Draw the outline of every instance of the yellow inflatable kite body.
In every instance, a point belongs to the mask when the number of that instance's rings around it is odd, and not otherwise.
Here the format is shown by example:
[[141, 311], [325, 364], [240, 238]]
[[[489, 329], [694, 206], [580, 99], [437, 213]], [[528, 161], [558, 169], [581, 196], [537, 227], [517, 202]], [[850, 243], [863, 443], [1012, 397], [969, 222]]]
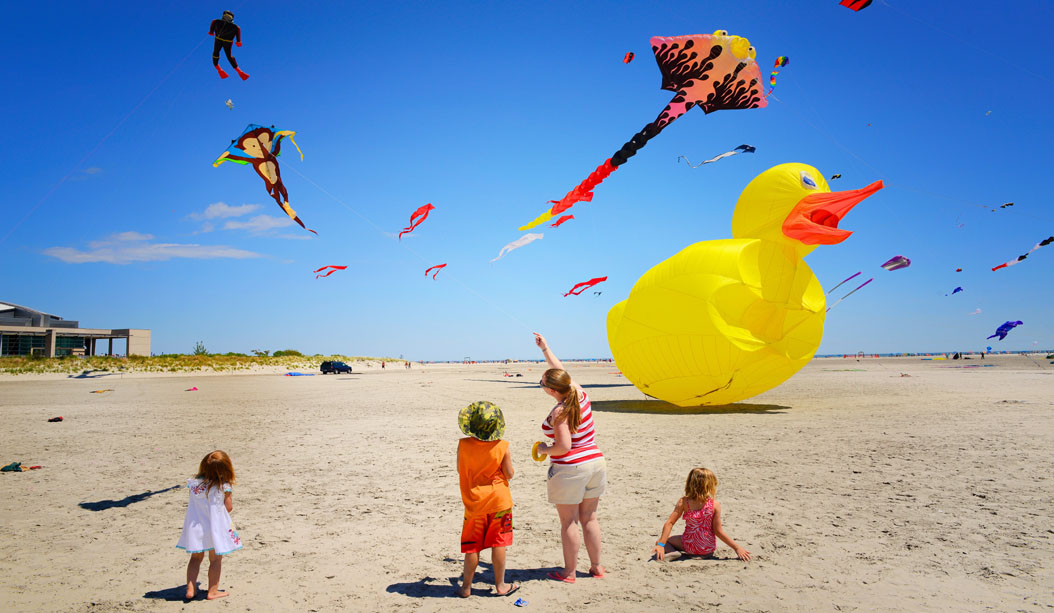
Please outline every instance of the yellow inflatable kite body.
[[806, 262], [775, 242], [756, 239], [731, 239], [696, 243], [651, 269], [635, 284], [628, 299], [614, 306], [608, 314], [607, 329], [612, 354], [621, 372], [645, 394], [682, 406], [730, 403], [757, 395], [785, 381], [813, 358], [822, 337], [825, 309], [825, 294]]
[[725, 404], [755, 396], [785, 381], [812, 359], [822, 339], [826, 307], [824, 290], [802, 257], [820, 244], [835, 244], [851, 234], [836, 227], [842, 216], [857, 203], [881, 188], [881, 181], [861, 190], [831, 193], [820, 171], [803, 164], [782, 164], [757, 176], [742, 193], [733, 216], [733, 239], [698, 242], [652, 268], [637, 281], [626, 300], [613, 306], [607, 317], [608, 340], [615, 362], [626, 377], [645, 394], [682, 406]]

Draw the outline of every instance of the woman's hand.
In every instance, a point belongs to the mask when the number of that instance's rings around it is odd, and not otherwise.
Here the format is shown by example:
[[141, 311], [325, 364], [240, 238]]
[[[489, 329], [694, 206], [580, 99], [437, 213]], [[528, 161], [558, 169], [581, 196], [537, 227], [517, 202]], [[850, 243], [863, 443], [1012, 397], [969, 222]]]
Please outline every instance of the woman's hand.
[[547, 350], [548, 346], [545, 338], [541, 335], [537, 333], [533, 333], [535, 336], [535, 341], [537, 345], [543, 352]]
[[750, 553], [745, 548], [741, 547], [736, 547], [735, 551], [739, 559], [745, 561], [750, 561], [751, 557]]
[[665, 546], [655, 545], [653, 549], [654, 553], [658, 561], [664, 561], [665, 557]]

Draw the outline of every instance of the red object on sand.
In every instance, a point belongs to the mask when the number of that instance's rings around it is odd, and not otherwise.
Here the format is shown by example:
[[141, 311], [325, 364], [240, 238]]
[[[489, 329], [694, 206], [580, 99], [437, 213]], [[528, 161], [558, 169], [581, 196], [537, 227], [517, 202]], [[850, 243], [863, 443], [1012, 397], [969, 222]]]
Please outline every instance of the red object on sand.
[[186, 390], [184, 391], [199, 391], [197, 387], [195, 386], [196, 387], [189, 388]]

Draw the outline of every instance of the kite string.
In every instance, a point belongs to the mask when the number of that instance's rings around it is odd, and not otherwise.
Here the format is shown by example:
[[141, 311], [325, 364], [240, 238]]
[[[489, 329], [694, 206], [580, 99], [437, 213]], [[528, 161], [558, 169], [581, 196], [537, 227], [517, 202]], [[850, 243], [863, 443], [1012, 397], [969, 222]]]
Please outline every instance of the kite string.
[[[375, 229], [381, 234], [390, 238], [390, 234], [371, 220], [350, 206], [334, 194], [303, 174], [292, 165], [286, 165], [286, 168], [291, 170], [299, 176]], [[448, 272], [443, 276], [452, 280], [510, 319], [529, 331], [533, 331], [533, 328], [502, 308], [488, 297], [478, 292], [459, 279], [457, 275]], [[429, 260], [406, 244], [398, 241], [399, 246], [416, 256], [425, 264], [430, 264]]]
[[38, 200], [36, 204], [27, 211], [20, 220], [13, 225], [0, 239], [0, 245], [31, 215], [62, 185], [67, 182], [76, 170], [100, 148], [164, 83], [188, 60], [209, 37], [205, 36], [187, 55], [183, 57], [169, 73], [164, 77], [129, 111], [119, 120], [115, 126], [96, 143], [94, 147], [77, 162], [73, 167]]

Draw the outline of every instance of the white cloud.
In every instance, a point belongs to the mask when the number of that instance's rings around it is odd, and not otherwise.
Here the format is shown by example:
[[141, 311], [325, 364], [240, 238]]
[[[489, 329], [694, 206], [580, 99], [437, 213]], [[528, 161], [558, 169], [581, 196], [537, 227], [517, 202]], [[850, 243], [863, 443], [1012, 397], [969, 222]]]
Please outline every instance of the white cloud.
[[228, 230], [245, 230], [254, 233], [262, 233], [267, 231], [292, 225], [293, 221], [287, 217], [281, 217], [262, 214], [253, 217], [246, 221], [228, 221], [224, 224], [223, 229]]
[[223, 202], [218, 202], [209, 205], [203, 212], [197, 213], [190, 213], [189, 218], [197, 220], [224, 219], [228, 218], [241, 217], [259, 209], [262, 206], [258, 204], [246, 204], [238, 206], [230, 206]]
[[90, 242], [88, 250], [82, 251], [73, 247], [53, 247], [43, 250], [44, 254], [68, 263], [91, 263], [98, 262], [116, 264], [123, 264], [146, 261], [163, 261], [180, 258], [187, 259], [214, 259], [221, 258], [244, 259], [262, 257], [261, 254], [222, 245], [212, 245], [161, 243], [150, 242], [153, 236], [136, 232], [123, 232], [111, 236], [104, 240]]

